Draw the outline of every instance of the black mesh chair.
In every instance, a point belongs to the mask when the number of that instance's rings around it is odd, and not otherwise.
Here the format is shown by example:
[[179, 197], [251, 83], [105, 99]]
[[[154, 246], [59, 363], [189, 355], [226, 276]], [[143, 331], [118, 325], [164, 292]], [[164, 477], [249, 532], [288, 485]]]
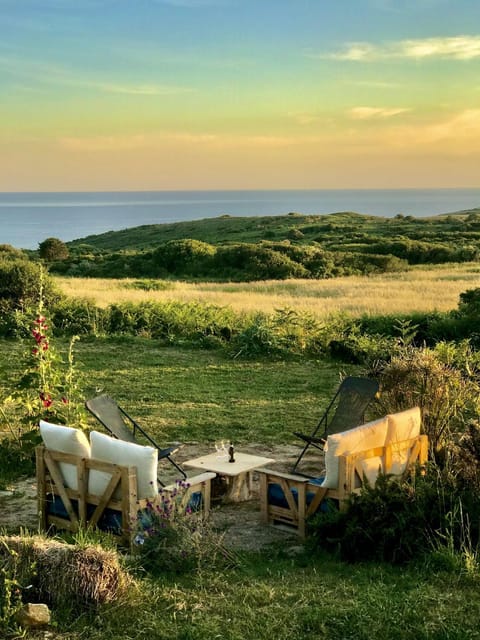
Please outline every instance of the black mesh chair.
[[[106, 395], [101, 395], [86, 401], [85, 405], [87, 409], [105, 428], [112, 437], [129, 442], [137, 442], [138, 434], [150, 445], [158, 450], [158, 460], [167, 459], [179, 472], [183, 478], [187, 477], [185, 471], [172, 459], [171, 455], [179, 449], [180, 445], [177, 445], [166, 448], [161, 448], [149, 434], [110, 397]], [[164, 484], [159, 477], [158, 481], [163, 487]]]
[[292, 469], [292, 473], [298, 473], [297, 468], [310, 446], [314, 447], [322, 451], [328, 436], [337, 433], [359, 426], [363, 422], [366, 409], [377, 393], [379, 388], [378, 382], [369, 378], [353, 377], [346, 377], [342, 382], [333, 398], [315, 428], [309, 436], [295, 431], [294, 435], [301, 439], [305, 444]]

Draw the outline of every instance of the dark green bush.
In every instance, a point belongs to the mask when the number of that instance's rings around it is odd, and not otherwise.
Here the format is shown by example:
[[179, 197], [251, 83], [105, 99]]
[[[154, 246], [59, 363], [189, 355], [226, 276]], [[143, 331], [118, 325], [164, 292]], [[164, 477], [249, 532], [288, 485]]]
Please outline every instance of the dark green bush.
[[[342, 559], [349, 562], [374, 561], [384, 561], [392, 563], [403, 563], [425, 554], [447, 543], [457, 550], [461, 550], [467, 539], [474, 547], [479, 543], [480, 497], [468, 489], [460, 489], [447, 475], [441, 474], [432, 466], [424, 477], [418, 473], [412, 482], [400, 481], [388, 476], [380, 475], [374, 487], [366, 483], [358, 495], [352, 495], [344, 512], [332, 510], [315, 515], [309, 524], [313, 546], [337, 551]], [[468, 512], [468, 521], [464, 518]]]
[[299, 355], [303, 354], [318, 355], [324, 351], [325, 335], [325, 326], [312, 316], [288, 308], [278, 310], [273, 314], [257, 313], [247, 321], [243, 329], [235, 335], [232, 346], [237, 356], [241, 355], [245, 357]]
[[213, 265], [216, 273], [222, 277], [234, 280], [249, 280], [301, 278], [310, 276], [308, 271], [300, 264], [291, 259], [286, 255], [265, 246], [249, 244], [238, 244], [236, 245], [225, 245], [218, 248], [214, 258]]
[[196, 276], [197, 275], [204, 275], [210, 272], [212, 265], [212, 260], [215, 253], [215, 247], [207, 243], [198, 240], [188, 239], [172, 240], [158, 247], [153, 254], [153, 262], [161, 269], [171, 274]]
[[100, 335], [105, 333], [108, 311], [96, 306], [94, 302], [84, 299], [64, 299], [53, 306], [51, 316], [55, 335], [65, 335], [69, 336], [76, 335]]
[[228, 342], [234, 330], [239, 330], [238, 323], [238, 318], [230, 308], [194, 303], [183, 303], [177, 302], [159, 303], [147, 302], [142, 304], [126, 303], [110, 306], [108, 311], [107, 332], [111, 334], [141, 335], [166, 340], [170, 342], [177, 340], [200, 340], [206, 336], [215, 336]]
[[61, 299], [61, 294], [56, 290], [53, 282], [39, 265], [24, 259], [4, 259], [0, 258], [0, 300], [6, 301], [15, 309], [25, 309], [37, 305], [41, 297], [46, 305], [52, 304]]

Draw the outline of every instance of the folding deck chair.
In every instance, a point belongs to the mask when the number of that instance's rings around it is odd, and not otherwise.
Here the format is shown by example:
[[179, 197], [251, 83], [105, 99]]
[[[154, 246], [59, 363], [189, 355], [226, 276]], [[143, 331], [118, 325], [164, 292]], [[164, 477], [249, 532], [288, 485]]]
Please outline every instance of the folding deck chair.
[[363, 423], [365, 410], [378, 391], [379, 387], [378, 382], [372, 379], [350, 376], [343, 380], [333, 398], [313, 431], [310, 435], [294, 432], [295, 435], [306, 443], [292, 468], [292, 473], [298, 473], [297, 468], [310, 446], [314, 447], [322, 451], [328, 435], [345, 431], [358, 426]]
[[[137, 437], [139, 433], [152, 446], [158, 450], [158, 460], [167, 459], [179, 472], [184, 478], [188, 478], [186, 472], [173, 459], [170, 455], [178, 451], [180, 444], [166, 448], [161, 448], [149, 434], [123, 409], [108, 395], [100, 395], [85, 402], [86, 408], [104, 427], [115, 438], [129, 442], [137, 442]], [[165, 485], [159, 477], [158, 482], [163, 486]]]

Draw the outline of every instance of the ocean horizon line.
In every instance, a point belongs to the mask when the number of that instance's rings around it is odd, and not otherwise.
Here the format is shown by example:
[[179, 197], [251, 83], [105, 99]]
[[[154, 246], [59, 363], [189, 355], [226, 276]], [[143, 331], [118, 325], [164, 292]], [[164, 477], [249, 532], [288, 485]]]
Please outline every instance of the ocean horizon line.
[[240, 193], [249, 192], [256, 193], [279, 192], [363, 192], [367, 191], [378, 192], [418, 192], [467, 191], [480, 191], [480, 186], [467, 186], [465, 187], [321, 187], [251, 188], [217, 188], [213, 189], [201, 188], [166, 189], [81, 189], [75, 190], [71, 189], [47, 190], [4, 190], [0, 189], [0, 196], [9, 195], [27, 195], [40, 194], [44, 195], [53, 194], [87, 194], [91, 193], [104, 194], [119, 193], [123, 194], [138, 193], [204, 193], [208, 192], [219, 193]]

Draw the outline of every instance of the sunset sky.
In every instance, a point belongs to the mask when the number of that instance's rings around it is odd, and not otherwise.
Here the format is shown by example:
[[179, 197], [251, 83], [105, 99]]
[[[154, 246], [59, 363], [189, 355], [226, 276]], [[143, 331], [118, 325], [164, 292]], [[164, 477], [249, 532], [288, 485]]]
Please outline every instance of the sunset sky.
[[476, 0], [0, 0], [0, 191], [336, 188], [480, 187], [480, 2]]

